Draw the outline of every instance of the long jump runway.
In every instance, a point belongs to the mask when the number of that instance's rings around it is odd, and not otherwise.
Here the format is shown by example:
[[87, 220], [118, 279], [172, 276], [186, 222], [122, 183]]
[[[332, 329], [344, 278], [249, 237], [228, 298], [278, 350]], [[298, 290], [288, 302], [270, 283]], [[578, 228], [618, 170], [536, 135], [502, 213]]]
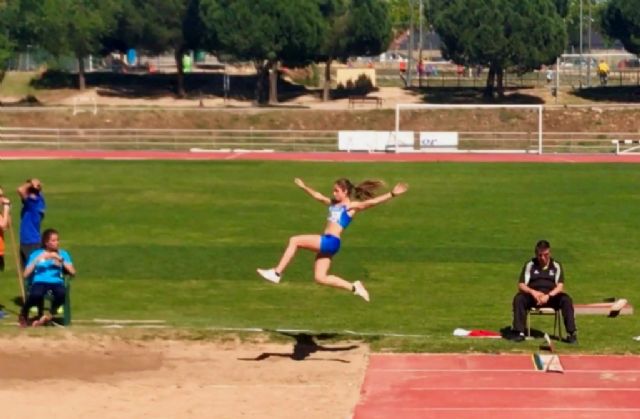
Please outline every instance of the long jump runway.
[[559, 355], [565, 373], [535, 371], [531, 355], [441, 354], [407, 355], [375, 354], [371, 356], [361, 392], [361, 398], [355, 410], [354, 419], [472, 419], [541, 419], [613, 418], [618, 419], [640, 419], [640, 356]]

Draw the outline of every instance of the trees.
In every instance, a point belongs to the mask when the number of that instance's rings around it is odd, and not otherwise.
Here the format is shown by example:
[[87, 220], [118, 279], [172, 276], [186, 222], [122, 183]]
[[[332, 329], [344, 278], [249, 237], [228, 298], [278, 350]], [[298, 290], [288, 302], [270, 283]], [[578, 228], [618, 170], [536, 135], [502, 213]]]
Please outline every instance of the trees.
[[[0, 82], [3, 80], [5, 72], [5, 66], [11, 55], [13, 51], [13, 44], [7, 35], [3, 33], [0, 33]], [[0, 26], [7, 28], [9, 20], [9, 15], [4, 1], [0, 1]]]
[[537, 68], [543, 64], [550, 64], [562, 53], [566, 39], [566, 29], [553, 0], [436, 0], [434, 25], [443, 42], [442, 52], [445, 57], [461, 65], [481, 65], [490, 68], [485, 91], [485, 96], [493, 96], [494, 88], [501, 97], [504, 93], [503, 78], [504, 70], [512, 67], [521, 72]]
[[[418, 0], [388, 0], [386, 1], [389, 11], [389, 17], [393, 29], [396, 33], [405, 31], [409, 29], [411, 17], [410, 16], [412, 12], [414, 16], [417, 16], [419, 12], [419, 4]], [[423, 1], [427, 2], [430, 0], [425, 0]]]
[[5, 66], [7, 62], [10, 58], [13, 52], [13, 44], [8, 37], [7, 38], [4, 34], [0, 34], [0, 83], [4, 76]]
[[318, 4], [326, 24], [326, 34], [322, 42], [322, 45], [315, 58], [316, 60], [325, 62], [325, 70], [323, 90], [323, 101], [328, 101], [331, 84], [331, 64], [334, 59], [341, 55], [340, 51], [344, 50], [344, 38], [348, 25], [348, 0], [318, 0]]
[[[269, 77], [269, 102], [277, 102], [277, 79], [279, 63], [295, 66], [304, 65], [320, 55], [342, 60], [352, 55], [373, 55], [382, 51], [389, 39], [388, 9], [385, 0], [231, 0], [10, 0], [8, 29], [19, 41], [19, 45], [39, 45], [55, 56], [73, 54], [78, 60], [80, 89], [85, 87], [84, 57], [92, 53], [124, 52], [131, 47], [153, 54], [173, 51], [177, 69], [177, 93], [181, 96], [185, 95], [182, 57], [186, 52], [199, 48], [232, 56], [237, 60], [253, 60], [259, 76], [256, 85], [256, 98], [260, 103], [266, 100], [265, 88]], [[0, 0], [1, 6], [7, 0]]]
[[204, 38], [204, 28], [199, 14], [200, 0], [134, 0], [135, 3], [143, 17], [143, 27], [140, 40], [140, 47], [152, 53], [158, 54], [168, 51], [173, 51], [177, 69], [177, 94], [181, 97], [185, 95], [183, 57], [186, 52], [198, 48]]
[[82, 91], [85, 87], [85, 71], [84, 60], [88, 55], [99, 51], [101, 37], [111, 29], [115, 22], [114, 17], [117, 6], [116, 2], [112, 0], [41, 0], [41, 4], [38, 10], [39, 14], [34, 22], [36, 27], [34, 31], [39, 45], [52, 54], [58, 56], [70, 53], [74, 55], [78, 62], [78, 86]]
[[277, 102], [278, 63], [283, 62], [289, 65], [302, 65], [308, 63], [318, 49], [324, 34], [325, 26], [316, 0], [262, 0], [258, 2], [254, 0], [201, 0], [201, 13], [204, 24], [210, 32], [216, 33], [222, 50], [239, 60], [249, 60], [253, 62], [257, 72], [256, 101], [263, 104], [267, 99], [263, 86], [270, 85], [268, 99], [271, 104]]
[[8, 36], [11, 39], [18, 49], [24, 49], [28, 46], [38, 42], [39, 30], [39, 20], [41, 17], [42, 0], [11, 0], [2, 2], [2, 24], [5, 29]]
[[181, 97], [185, 95], [184, 80], [183, 55], [189, 51], [198, 48], [208, 40], [211, 46], [211, 36], [205, 32], [205, 28], [200, 17], [200, 0], [119, 0], [121, 5], [116, 24], [111, 32], [103, 38], [103, 50], [120, 50], [128, 48], [138, 48], [153, 54], [159, 54], [169, 51], [173, 51], [177, 69], [176, 94]]
[[601, 22], [603, 28], [607, 35], [613, 38], [620, 40], [627, 51], [636, 54], [640, 54], [640, 0], [611, 0], [606, 7], [602, 15]]
[[379, 54], [385, 50], [392, 36], [391, 22], [389, 15], [389, 10], [386, 3], [380, 0], [353, 0], [349, 1], [335, 0], [320, 0], [321, 10], [327, 22], [328, 28], [326, 36], [317, 58], [326, 62], [325, 69], [325, 78], [323, 96], [324, 101], [329, 100], [329, 93], [331, 78], [331, 64], [333, 60], [343, 61], [353, 56], [371, 56]]

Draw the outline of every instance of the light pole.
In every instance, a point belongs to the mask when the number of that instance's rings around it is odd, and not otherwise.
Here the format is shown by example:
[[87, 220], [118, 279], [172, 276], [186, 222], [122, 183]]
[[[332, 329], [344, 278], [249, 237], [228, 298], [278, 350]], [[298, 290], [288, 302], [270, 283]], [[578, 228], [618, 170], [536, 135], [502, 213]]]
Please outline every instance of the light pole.
[[580, 85], [582, 88], [582, 84], [583, 80], [582, 77], [583, 55], [583, 0], [580, 0], [579, 9], [579, 15], [580, 13], [579, 20], [579, 75]]
[[589, 1], [588, 6], [588, 55], [587, 68], [588, 86], [591, 87], [591, 78], [592, 52], [591, 48], [592, 32], [592, 0], [587, 0]]
[[410, 30], [409, 37], [408, 55], [407, 66], [406, 72], [407, 70], [407, 85], [410, 89], [412, 86], [412, 79], [413, 57], [412, 57], [414, 42], [414, 31], [413, 8], [414, 0], [408, 0], [409, 4]]
[[422, 64], [423, 56], [422, 58], [423, 50], [423, 0], [419, 0], [419, 42], [418, 46], [419, 50], [418, 59], [418, 70], [419, 68], [418, 75], [419, 87], [422, 87], [422, 71], [423, 69]]

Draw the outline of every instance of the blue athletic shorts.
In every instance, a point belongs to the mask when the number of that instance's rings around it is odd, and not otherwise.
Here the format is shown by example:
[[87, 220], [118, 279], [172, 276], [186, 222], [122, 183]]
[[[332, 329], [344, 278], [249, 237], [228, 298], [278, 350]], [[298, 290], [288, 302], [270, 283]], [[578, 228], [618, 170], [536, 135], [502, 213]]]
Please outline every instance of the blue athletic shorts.
[[320, 245], [320, 254], [335, 255], [339, 251], [340, 247], [340, 240], [338, 237], [331, 235], [322, 235]]

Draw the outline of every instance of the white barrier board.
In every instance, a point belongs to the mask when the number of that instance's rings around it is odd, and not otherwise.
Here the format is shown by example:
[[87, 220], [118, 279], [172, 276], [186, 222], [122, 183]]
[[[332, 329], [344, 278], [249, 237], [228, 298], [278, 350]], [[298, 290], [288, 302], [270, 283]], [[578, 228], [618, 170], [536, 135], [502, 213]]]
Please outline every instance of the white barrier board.
[[411, 131], [400, 131], [396, 137], [396, 131], [339, 131], [338, 136], [338, 149], [341, 151], [366, 151], [370, 152], [379, 151], [395, 150], [397, 145], [398, 148], [409, 148], [413, 149], [414, 145], [414, 133]]
[[448, 132], [441, 131], [437, 132], [419, 132], [419, 145], [421, 151], [457, 151], [458, 147], [458, 132]]

